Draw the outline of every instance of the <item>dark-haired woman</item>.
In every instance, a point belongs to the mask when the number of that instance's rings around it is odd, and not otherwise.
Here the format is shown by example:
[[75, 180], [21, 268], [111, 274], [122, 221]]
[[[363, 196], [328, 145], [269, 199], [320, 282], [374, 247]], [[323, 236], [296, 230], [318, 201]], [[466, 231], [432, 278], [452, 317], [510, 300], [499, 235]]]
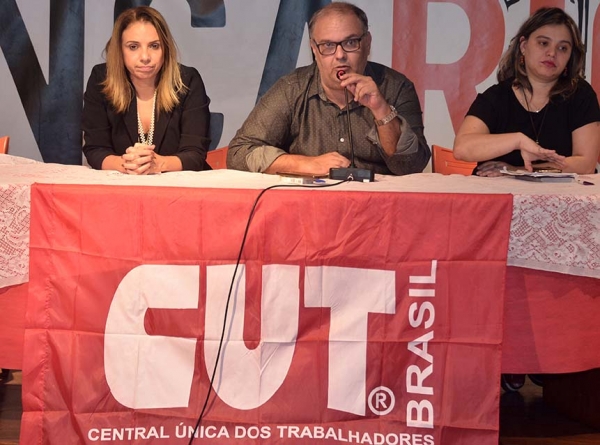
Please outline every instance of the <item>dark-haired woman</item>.
[[497, 75], [499, 83], [477, 96], [455, 138], [454, 154], [457, 159], [479, 162], [475, 173], [481, 176], [499, 176], [502, 168], [553, 169], [582, 174], [594, 173], [600, 149], [600, 110], [595, 92], [582, 76], [585, 54], [579, 30], [571, 17], [559, 8], [542, 8], [536, 12], [523, 24], [501, 60]]

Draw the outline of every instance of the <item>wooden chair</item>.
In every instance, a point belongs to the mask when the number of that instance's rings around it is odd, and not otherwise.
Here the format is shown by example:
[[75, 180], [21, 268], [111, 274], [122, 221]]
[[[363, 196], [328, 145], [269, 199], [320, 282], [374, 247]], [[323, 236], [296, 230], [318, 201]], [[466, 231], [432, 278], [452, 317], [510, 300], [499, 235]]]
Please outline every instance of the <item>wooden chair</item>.
[[473, 169], [477, 166], [477, 162], [468, 162], [455, 159], [452, 150], [436, 145], [432, 145], [432, 168], [433, 172], [444, 174], [444, 175], [457, 174], [468, 176], [472, 174]]
[[228, 149], [228, 145], [214, 150], [209, 151], [207, 154], [207, 162], [213, 170], [222, 169], [227, 169], [226, 162]]
[[4, 137], [0, 137], [0, 154], [6, 154], [8, 153], [9, 145], [9, 136], [2, 136]]

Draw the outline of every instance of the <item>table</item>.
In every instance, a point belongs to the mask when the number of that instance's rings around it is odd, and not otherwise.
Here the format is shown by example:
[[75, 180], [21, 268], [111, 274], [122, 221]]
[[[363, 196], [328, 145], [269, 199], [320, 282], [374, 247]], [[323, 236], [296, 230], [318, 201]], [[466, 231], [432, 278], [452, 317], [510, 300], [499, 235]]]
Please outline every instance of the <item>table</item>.
[[[407, 202], [415, 204], [428, 200], [452, 213], [456, 210], [444, 200], [458, 204], [475, 191], [482, 195], [482, 202], [496, 203], [495, 196], [518, 191], [512, 198], [513, 214], [507, 260], [520, 267], [510, 267], [507, 272], [504, 308], [505, 318], [503, 337], [502, 370], [513, 372], [564, 372], [600, 366], [597, 350], [598, 337], [596, 323], [599, 310], [597, 296], [598, 252], [593, 234], [598, 229], [597, 187], [584, 187], [579, 184], [560, 184], [556, 185], [520, 183], [508, 178], [493, 179], [420, 174], [399, 178], [379, 177], [375, 184], [344, 184], [341, 188], [318, 191], [327, 194], [342, 191], [351, 198], [347, 202], [370, 201], [381, 203], [407, 192]], [[124, 187], [115, 188], [115, 194], [133, 197], [137, 203], [142, 194], [152, 193], [152, 188], [158, 186], [157, 195], [165, 196], [164, 187], [177, 187], [173, 193], [180, 199], [191, 199], [189, 192], [182, 189], [199, 188], [199, 193], [205, 193], [205, 189], [222, 190], [240, 189], [239, 194], [249, 195], [249, 190], [262, 189], [277, 182], [276, 178], [264, 175], [222, 171], [191, 174], [185, 173], [144, 178], [129, 177], [113, 173], [90, 171], [86, 169], [32, 164], [20, 170], [26, 178], [13, 180], [7, 188], [29, 190], [36, 169], [54, 172], [44, 178], [34, 180], [39, 183], [62, 184], [68, 187], [56, 186], [58, 195], [78, 197], [90, 195], [100, 199], [108, 193], [106, 187], [97, 190], [94, 185], [117, 184]], [[567, 326], [564, 333], [556, 329], [557, 319]], [[575, 279], [565, 279], [568, 275], [555, 273], [558, 271], [580, 275]], [[233, 200], [236, 193], [223, 193], [224, 200]], [[43, 187], [45, 197], [51, 191], [52, 187]], [[16, 176], [19, 170], [13, 166], [11, 170]], [[310, 233], [318, 233], [320, 229], [316, 226]], [[9, 289], [24, 289], [18, 284]], [[480, 234], [473, 234], [475, 239], [481, 240]], [[46, 267], [37, 260], [38, 267]], [[536, 249], [527, 249], [534, 244]], [[385, 197], [382, 202], [378, 194]], [[574, 343], [582, 346], [573, 348]]]
[[[600, 174], [587, 177], [596, 186], [584, 186], [577, 183], [557, 184], [530, 183], [509, 178], [487, 178], [418, 174], [402, 177], [378, 177], [377, 182], [370, 184], [351, 183], [342, 185], [344, 191], [395, 192], [513, 194], [513, 210], [508, 257], [505, 329], [504, 338], [503, 371], [516, 373], [573, 372], [600, 367], [600, 354], [591, 351], [599, 336], [596, 321], [600, 313], [598, 278], [600, 274]], [[112, 172], [93, 171], [83, 167], [41, 163], [27, 159], [5, 155], [0, 157], [0, 262], [0, 307], [4, 322], [0, 326], [0, 367], [21, 368], [25, 303], [22, 297], [26, 294], [29, 269], [29, 191], [32, 183], [132, 185], [136, 186], [199, 187], [261, 189], [278, 183], [278, 178], [267, 175], [222, 170], [207, 172], [180, 172], [140, 178]], [[567, 326], [568, 335], [555, 326]]]

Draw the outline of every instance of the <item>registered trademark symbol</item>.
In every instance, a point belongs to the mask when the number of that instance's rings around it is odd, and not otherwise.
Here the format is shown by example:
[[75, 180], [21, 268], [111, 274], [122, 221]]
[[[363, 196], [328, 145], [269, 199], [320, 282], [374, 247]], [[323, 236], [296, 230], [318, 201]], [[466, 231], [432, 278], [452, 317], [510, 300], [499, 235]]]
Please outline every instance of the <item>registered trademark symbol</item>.
[[382, 416], [387, 414], [392, 411], [395, 405], [395, 397], [393, 393], [388, 387], [381, 386], [372, 390], [369, 395], [368, 402], [369, 407], [372, 413]]

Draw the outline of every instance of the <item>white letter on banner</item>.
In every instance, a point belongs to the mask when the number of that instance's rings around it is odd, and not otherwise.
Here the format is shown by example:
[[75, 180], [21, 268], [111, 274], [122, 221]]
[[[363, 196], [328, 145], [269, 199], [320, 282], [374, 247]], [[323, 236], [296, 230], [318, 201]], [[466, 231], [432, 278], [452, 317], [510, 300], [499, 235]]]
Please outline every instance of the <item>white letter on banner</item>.
[[[228, 313], [226, 333], [214, 383], [214, 390], [225, 403], [236, 409], [254, 409], [268, 401], [282, 384], [288, 372], [293, 357], [298, 330], [299, 314], [299, 267], [286, 265], [266, 265], [262, 269], [261, 329], [260, 342], [256, 350], [247, 350], [243, 336], [246, 292], [245, 285], [245, 266], [239, 266]], [[207, 266], [207, 288], [205, 334], [204, 346], [206, 367], [209, 377], [213, 372], [222, 330], [228, 291], [235, 266], [231, 265]]]
[[365, 415], [366, 395], [366, 358], [368, 313], [394, 314], [396, 302], [395, 287], [395, 271], [374, 270], [324, 266], [322, 267], [306, 267], [305, 284], [305, 306], [310, 307], [331, 307], [331, 321], [329, 347], [328, 407], [334, 409], [359, 415]]
[[105, 331], [104, 362], [106, 378], [112, 394], [118, 402], [127, 407], [135, 409], [181, 407], [188, 407], [195, 361], [196, 339], [147, 335], [144, 326], [144, 318], [148, 308], [176, 309], [198, 309], [199, 291], [199, 266], [165, 265], [143, 265], [135, 268], [128, 273], [119, 284], [108, 313]]
[[407, 404], [407, 427], [424, 428], [434, 428], [433, 421], [433, 406], [431, 402], [427, 400], [422, 400], [419, 402], [412, 400]]

